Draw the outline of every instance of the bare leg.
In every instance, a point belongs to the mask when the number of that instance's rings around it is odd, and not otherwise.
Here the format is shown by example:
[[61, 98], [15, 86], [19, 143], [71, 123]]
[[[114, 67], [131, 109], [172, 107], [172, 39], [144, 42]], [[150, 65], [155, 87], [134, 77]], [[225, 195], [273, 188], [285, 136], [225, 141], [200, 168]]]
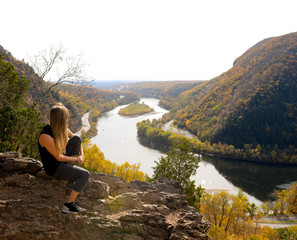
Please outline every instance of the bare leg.
[[67, 203], [70, 203], [75, 201], [79, 193], [80, 192], [78, 192], [74, 190], [72, 190], [68, 198]]

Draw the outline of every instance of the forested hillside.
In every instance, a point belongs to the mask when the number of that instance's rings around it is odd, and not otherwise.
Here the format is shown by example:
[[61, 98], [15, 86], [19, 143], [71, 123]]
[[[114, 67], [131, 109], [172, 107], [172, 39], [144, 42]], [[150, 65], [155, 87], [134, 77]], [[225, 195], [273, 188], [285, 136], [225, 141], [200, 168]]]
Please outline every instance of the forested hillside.
[[244, 144], [250, 144], [254, 146], [258, 144], [283, 149], [293, 148], [291, 146], [297, 147], [297, 33], [293, 33], [287, 35], [265, 39], [249, 49], [243, 55], [236, 59], [233, 66], [230, 70], [211, 80], [203, 83], [181, 94], [177, 102], [178, 110], [172, 112], [175, 122], [179, 127], [184, 128], [197, 135], [199, 139], [231, 144], [239, 148], [244, 148]]
[[48, 123], [49, 110], [54, 103], [61, 102], [70, 110], [69, 127], [74, 132], [80, 129], [82, 115], [88, 111], [92, 112], [90, 116], [91, 123], [91, 132], [88, 136], [96, 134], [96, 128], [95, 126], [97, 118], [104, 112], [112, 109], [120, 104], [127, 104], [139, 99], [138, 93], [130, 92], [118, 92], [98, 89], [90, 86], [85, 86], [69, 84], [57, 84], [45, 81], [38, 76], [30, 65], [13, 57], [14, 56], [0, 45], [0, 95], [1, 99], [0, 110], [0, 151], [4, 152], [9, 151], [20, 151], [26, 156], [38, 157], [37, 142], [37, 138], [43, 124]]
[[47, 94], [42, 100], [42, 104], [39, 104], [39, 100], [42, 96], [42, 94], [45, 90], [46, 89], [45, 82], [41, 80], [37, 74], [35, 73], [34, 69], [22, 60], [19, 60], [14, 57], [13, 56], [10, 52], [5, 49], [0, 45], [0, 54], [4, 54], [4, 60], [10, 63], [14, 66], [15, 71], [20, 75], [25, 77], [25, 78], [29, 80], [29, 87], [28, 94], [26, 94], [25, 98], [28, 105], [29, 105], [33, 104], [41, 113], [42, 118], [46, 119], [48, 110], [47, 108], [47, 104], [51, 104], [54, 102], [59, 101], [59, 97], [55, 91], [52, 91]]
[[0, 53], [4, 54], [4, 59], [9, 62], [14, 66], [15, 71], [29, 80], [29, 90], [25, 97], [25, 99], [28, 105], [34, 105], [39, 112], [43, 121], [48, 121], [48, 112], [51, 106], [56, 102], [63, 102], [67, 108], [71, 110], [71, 115], [69, 121], [69, 125], [72, 126], [74, 132], [81, 127], [81, 116], [86, 112], [90, 110], [96, 110], [101, 112], [101, 113], [111, 109], [119, 104], [125, 104], [133, 102], [139, 98], [137, 94], [130, 92], [123, 92], [102, 90], [89, 86], [62, 84], [56, 86], [43, 97], [44, 92], [54, 83], [42, 81], [29, 64], [17, 59], [8, 51], [0, 45]]
[[[35, 109], [39, 112], [42, 120], [47, 122], [48, 118], [49, 108], [56, 102], [63, 102], [63, 98], [56, 89], [49, 91], [45, 96], [44, 94], [49, 86], [49, 84], [41, 79], [35, 72], [33, 68], [29, 64], [15, 58], [10, 52], [5, 49], [0, 45], [0, 53], [4, 54], [4, 60], [5, 60], [13, 65], [15, 70], [19, 75], [24, 77], [29, 80], [29, 88], [27, 93], [25, 96], [25, 100], [28, 106], [32, 106], [33, 105]], [[78, 109], [69, 102], [64, 104], [68, 107], [67, 108], [71, 109], [71, 117], [69, 120], [70, 125], [74, 127], [74, 130], [80, 128], [81, 124], [80, 118], [83, 113], [76, 110]]]

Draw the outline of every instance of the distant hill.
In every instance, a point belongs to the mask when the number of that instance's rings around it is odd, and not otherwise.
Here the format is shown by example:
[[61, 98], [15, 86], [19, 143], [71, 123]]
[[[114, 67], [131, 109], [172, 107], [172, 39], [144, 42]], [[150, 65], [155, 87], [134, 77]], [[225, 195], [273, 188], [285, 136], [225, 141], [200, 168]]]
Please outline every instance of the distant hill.
[[114, 85], [116, 89], [129, 91], [133, 91], [139, 94], [143, 97], [151, 97], [160, 99], [160, 105], [166, 109], [170, 109], [174, 106], [173, 104], [181, 93], [193, 88], [194, 87], [199, 85], [204, 81], [184, 81], [178, 80], [180, 81], [149, 81], [129, 83], [123, 83], [118, 85]]
[[297, 33], [292, 33], [283, 36], [270, 38], [264, 40], [258, 43], [249, 49], [241, 56], [235, 60], [233, 66], [230, 70], [211, 80], [203, 83], [181, 94], [178, 100], [178, 109], [174, 115], [175, 121], [179, 127], [184, 128], [197, 135], [199, 139], [225, 143], [241, 148], [246, 144], [271, 146], [283, 148], [289, 148], [290, 145], [297, 147]]
[[116, 85], [117, 88], [121, 88], [122, 90], [133, 91], [139, 94], [143, 97], [153, 97], [160, 98], [165, 96], [169, 96], [176, 97], [181, 93], [194, 87], [202, 83], [202, 81], [142, 81], [144, 82], [139, 81], [141, 82], [125, 83], [124, 83]]
[[113, 90], [119, 90], [121, 85], [124, 84], [129, 83], [136, 82], [138, 81], [130, 80], [96, 80], [93, 82], [93, 86], [100, 89]]

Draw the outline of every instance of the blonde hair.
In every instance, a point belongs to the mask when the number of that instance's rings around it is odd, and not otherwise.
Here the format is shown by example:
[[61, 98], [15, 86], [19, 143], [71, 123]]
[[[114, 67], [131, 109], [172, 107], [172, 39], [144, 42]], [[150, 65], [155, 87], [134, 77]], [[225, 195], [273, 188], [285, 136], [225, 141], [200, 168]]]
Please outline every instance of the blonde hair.
[[64, 154], [62, 153], [65, 152], [67, 141], [68, 143], [68, 124], [69, 110], [61, 103], [57, 103], [51, 108], [50, 113], [50, 124], [54, 137], [54, 139], [55, 145], [60, 154]]

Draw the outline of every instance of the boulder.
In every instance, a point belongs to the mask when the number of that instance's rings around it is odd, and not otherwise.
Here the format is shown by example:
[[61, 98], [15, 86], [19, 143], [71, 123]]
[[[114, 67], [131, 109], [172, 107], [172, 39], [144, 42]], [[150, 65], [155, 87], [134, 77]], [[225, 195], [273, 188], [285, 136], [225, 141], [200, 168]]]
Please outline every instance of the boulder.
[[108, 184], [110, 193], [110, 195], [115, 196], [126, 192], [130, 192], [134, 190], [132, 190], [132, 185], [129, 183], [128, 183], [123, 179], [119, 177], [114, 176], [101, 173], [93, 172], [91, 172], [91, 179], [94, 179], [99, 180]]
[[103, 199], [108, 198], [110, 189], [107, 183], [97, 180], [91, 178], [88, 182], [84, 189], [80, 195], [83, 197], [84, 197], [92, 199]]
[[136, 193], [129, 192], [119, 195], [113, 199], [112, 199], [107, 202], [109, 210], [112, 212], [116, 212], [123, 211], [131, 209], [136, 209], [139, 207], [140, 201]]
[[172, 240], [181, 240], [185, 239], [194, 240], [205, 240], [209, 239], [206, 233], [209, 228], [210, 228], [210, 224], [209, 223], [202, 220], [202, 215], [196, 212], [192, 211], [193, 212], [184, 212], [180, 213], [172, 229], [172, 231], [169, 239]]
[[174, 180], [166, 178], [161, 178], [151, 183], [147, 182], [137, 181], [133, 181], [129, 182], [133, 185], [133, 187], [141, 191], [147, 191], [152, 190], [150, 191], [164, 192], [171, 193], [182, 194], [183, 189], [180, 183]]
[[[35, 174], [39, 172], [43, 167], [42, 163], [40, 161], [30, 158], [12, 158], [9, 156], [13, 155], [12, 153], [10, 154], [4, 154], [0, 155], [0, 170], [9, 174], [18, 172]], [[20, 156], [16, 154], [14, 154], [18, 157]]]

